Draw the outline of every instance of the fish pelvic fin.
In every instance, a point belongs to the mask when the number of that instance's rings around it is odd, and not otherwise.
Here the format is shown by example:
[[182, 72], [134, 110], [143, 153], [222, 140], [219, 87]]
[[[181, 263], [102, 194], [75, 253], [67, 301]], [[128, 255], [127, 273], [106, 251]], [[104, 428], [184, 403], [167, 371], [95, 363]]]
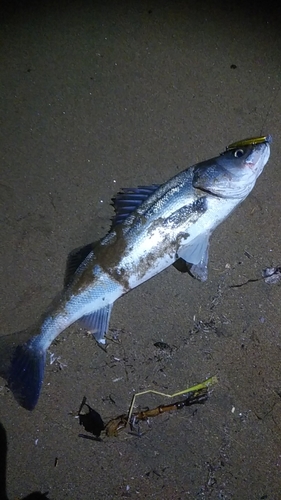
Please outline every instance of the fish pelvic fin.
[[33, 340], [25, 344], [20, 345], [16, 348], [11, 361], [11, 365], [8, 376], [8, 386], [12, 392], [17, 402], [24, 408], [30, 411], [34, 409], [38, 401], [43, 381], [46, 356], [46, 351], [35, 344]]
[[209, 232], [205, 235], [199, 235], [191, 244], [184, 247], [179, 251], [179, 259], [173, 264], [175, 268], [182, 272], [188, 272], [195, 278], [203, 282], [207, 280], [208, 276], [209, 243], [210, 234]]

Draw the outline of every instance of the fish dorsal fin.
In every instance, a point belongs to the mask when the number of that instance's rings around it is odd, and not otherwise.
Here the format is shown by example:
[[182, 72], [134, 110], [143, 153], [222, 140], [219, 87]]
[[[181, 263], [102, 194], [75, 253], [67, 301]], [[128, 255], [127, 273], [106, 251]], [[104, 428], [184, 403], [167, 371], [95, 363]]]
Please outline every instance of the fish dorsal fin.
[[160, 185], [154, 184], [150, 186], [139, 186], [136, 188], [123, 188], [112, 200], [112, 204], [115, 210], [115, 215], [112, 220], [112, 224], [113, 226], [117, 225], [121, 223], [133, 212], [152, 194], [158, 189]]
[[84, 246], [79, 247], [71, 251], [68, 255], [66, 264], [66, 268], [64, 278], [64, 286], [67, 287], [71, 282], [75, 273], [79, 267], [93, 249], [97, 242], [93, 242]]
[[[111, 200], [115, 210], [115, 215], [112, 220], [112, 227], [120, 224], [135, 210], [152, 194], [161, 186], [154, 184], [150, 186], [139, 186], [136, 188], [124, 188]], [[68, 286], [71, 282], [75, 273], [79, 267], [93, 249], [98, 241], [79, 247], [70, 252], [67, 259], [64, 281], [64, 287]]]

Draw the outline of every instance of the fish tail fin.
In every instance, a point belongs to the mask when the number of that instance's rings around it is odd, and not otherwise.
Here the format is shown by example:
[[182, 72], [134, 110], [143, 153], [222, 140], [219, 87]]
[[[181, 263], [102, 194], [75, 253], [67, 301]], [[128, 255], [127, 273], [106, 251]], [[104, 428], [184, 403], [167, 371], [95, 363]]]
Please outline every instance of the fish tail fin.
[[8, 385], [18, 403], [27, 410], [33, 410], [38, 401], [43, 380], [46, 356], [46, 351], [41, 348], [33, 339], [25, 344], [17, 346], [13, 354], [10, 367], [8, 374]]

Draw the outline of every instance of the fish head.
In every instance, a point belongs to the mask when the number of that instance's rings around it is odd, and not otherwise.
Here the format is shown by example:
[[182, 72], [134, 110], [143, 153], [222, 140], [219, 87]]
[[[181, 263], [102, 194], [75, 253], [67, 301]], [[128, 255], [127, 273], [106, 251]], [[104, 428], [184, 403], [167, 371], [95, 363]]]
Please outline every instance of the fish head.
[[270, 150], [271, 136], [266, 136], [258, 138], [247, 139], [234, 143], [227, 147], [226, 151], [217, 157], [198, 164], [194, 166], [193, 187], [210, 194], [216, 196], [223, 198], [233, 198], [243, 200], [250, 192], [253, 188], [258, 177], [262, 172], [270, 156]]

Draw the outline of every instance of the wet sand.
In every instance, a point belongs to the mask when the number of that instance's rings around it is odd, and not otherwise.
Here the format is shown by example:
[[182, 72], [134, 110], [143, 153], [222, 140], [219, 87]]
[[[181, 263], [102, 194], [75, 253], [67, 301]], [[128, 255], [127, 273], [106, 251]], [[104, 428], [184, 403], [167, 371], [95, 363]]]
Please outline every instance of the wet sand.
[[[254, 499], [279, 500], [281, 493], [281, 463], [280, 284], [269, 285], [261, 278], [264, 267], [280, 265], [280, 111], [281, 103], [280, 56], [281, 52], [280, 11], [271, 1], [262, 6], [246, 2], [86, 2], [48, 2], [43, 6], [28, 2], [5, 3], [1, 17], [1, 146], [0, 202], [1, 206], [1, 336], [27, 327], [38, 317], [62, 286], [66, 256], [72, 249], [101, 237], [107, 232], [113, 214], [110, 199], [121, 187], [161, 183], [193, 163], [219, 154], [227, 144], [245, 137], [271, 133], [273, 137], [271, 158], [251, 195], [212, 235], [208, 282], [201, 283], [171, 267], [118, 301], [112, 313], [107, 353], [75, 325], [66, 331], [50, 349], [57, 361], [47, 364], [43, 388], [37, 408], [30, 413], [19, 407], [0, 379], [0, 414], [1, 484], [7, 483], [7, 498], [15, 500], [40, 491], [32, 498], [67, 499]], [[149, 389], [174, 393], [216, 374], [219, 380], [206, 404], [167, 413], [141, 425], [141, 437], [124, 430], [116, 437], [96, 440], [80, 437], [87, 434], [76, 417], [83, 395], [105, 421], [127, 411], [134, 392]], [[166, 398], [145, 394], [136, 403], [144, 408], [170, 403]], [[169, 350], [154, 346], [158, 341], [170, 345]], [[250, 279], [257, 280], [236, 288]]]

